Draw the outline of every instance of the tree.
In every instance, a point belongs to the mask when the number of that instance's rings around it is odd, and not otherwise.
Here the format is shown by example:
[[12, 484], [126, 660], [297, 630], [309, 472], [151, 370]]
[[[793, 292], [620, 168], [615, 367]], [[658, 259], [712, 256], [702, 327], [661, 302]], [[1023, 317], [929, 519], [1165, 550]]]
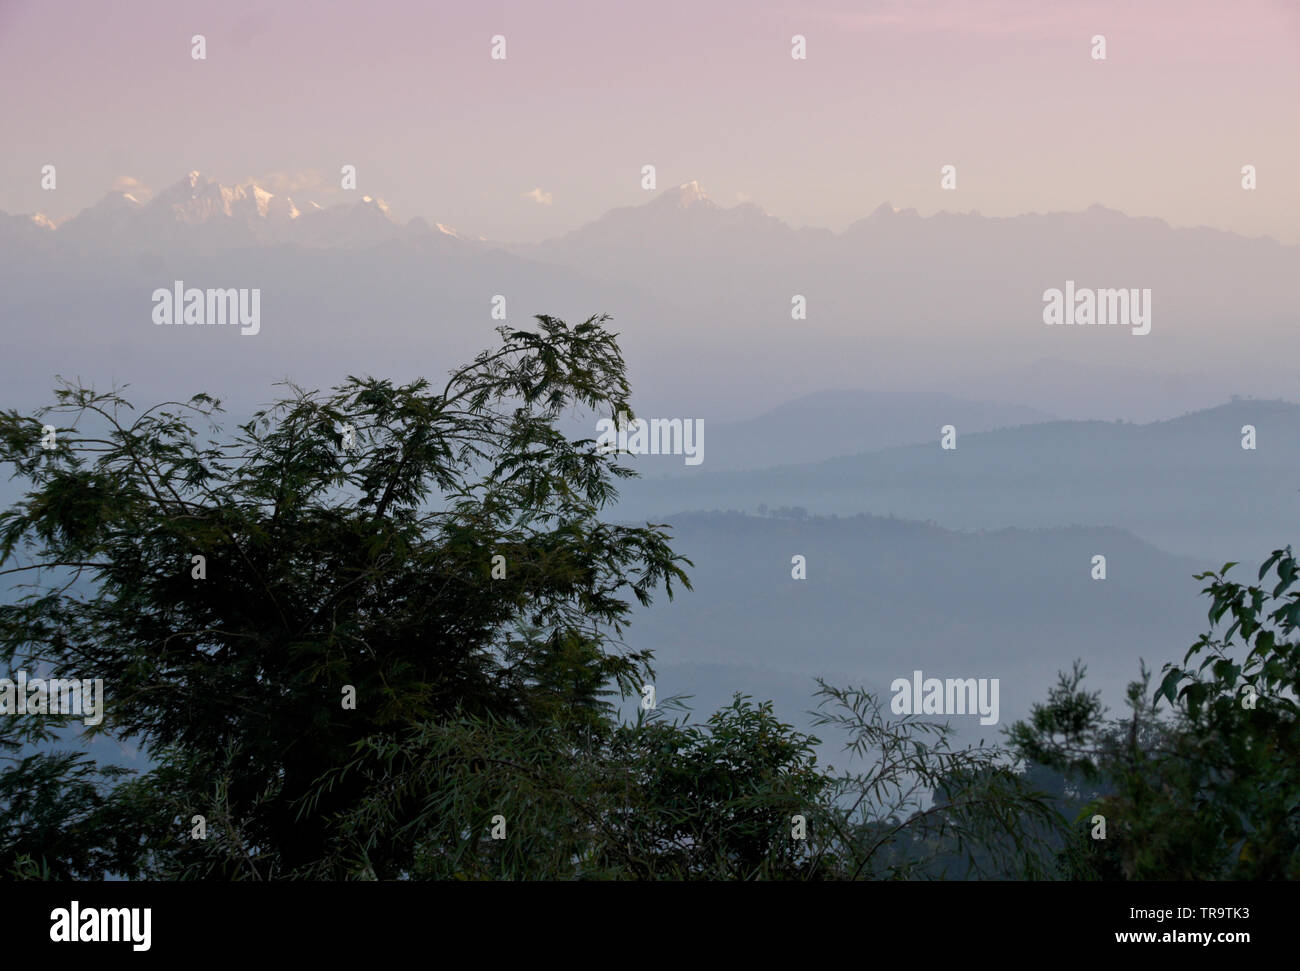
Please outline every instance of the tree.
[[84, 753], [72, 751], [30, 751], [33, 745], [47, 746], [61, 738], [55, 728], [61, 720], [40, 721], [6, 716], [0, 731], [0, 763], [6, 763], [0, 773], [0, 878], [28, 878], [101, 880], [111, 873], [136, 877], [142, 870], [130, 788], [113, 786], [130, 772], [116, 767], [100, 767]]
[[[1153, 695], [1146, 667], [1128, 692], [1129, 717], [1108, 721], [1096, 695], [1081, 690], [1082, 668], [1063, 680], [1046, 705], [1034, 706], [1029, 723], [1019, 722], [1010, 729], [1013, 747], [1025, 758], [1067, 774], [1081, 798], [1075, 834], [1062, 856], [1074, 877], [1148, 880], [1239, 879], [1295, 879], [1300, 876], [1300, 732], [1298, 720], [1300, 592], [1294, 588], [1300, 569], [1289, 547], [1274, 551], [1257, 572], [1260, 582], [1273, 570], [1277, 580], [1272, 586], [1239, 584], [1226, 578], [1234, 563], [1196, 577], [1212, 581], [1202, 592], [1210, 597], [1209, 630], [1188, 650], [1181, 664], [1166, 664], [1160, 685]], [[1106, 818], [1106, 839], [1090, 839], [1087, 821], [1096, 813]], [[1219, 637], [1214, 628], [1226, 617], [1233, 621]]]
[[[808, 843], [792, 840], [792, 815], [812, 812], [829, 781], [819, 770], [811, 747], [818, 741], [775, 719], [770, 706], [739, 696], [700, 725], [668, 720], [666, 712], [680, 708], [672, 698], [628, 723], [607, 722], [595, 731], [562, 718], [546, 727], [474, 715], [422, 726], [408, 736], [365, 748], [337, 774], [363, 773], [371, 797], [339, 828], [348, 835], [339, 852], [359, 875], [371, 875], [370, 848], [398, 836], [418, 847], [411, 877], [425, 879], [772, 879], [800, 877], [807, 867]], [[412, 818], [394, 809], [410, 802], [423, 808]], [[489, 836], [493, 819], [503, 828], [499, 839]]]
[[[1300, 879], [1300, 687], [1300, 590], [1295, 588], [1300, 569], [1290, 546], [1274, 551], [1258, 570], [1259, 585], [1244, 586], [1226, 578], [1234, 563], [1225, 564], [1219, 572], [1200, 573], [1196, 578], [1212, 580], [1202, 592], [1210, 596], [1209, 620], [1212, 626], [1229, 616], [1233, 621], [1220, 639], [1206, 633], [1187, 651], [1183, 665], [1200, 656], [1196, 670], [1168, 663], [1158, 694], [1176, 708], [1187, 733], [1195, 738], [1194, 763], [1185, 791], [1203, 826], [1217, 835], [1219, 873], [1229, 879]], [[1270, 589], [1262, 583], [1271, 571], [1277, 579]]]
[[835, 776], [820, 810], [817, 831], [823, 834], [820, 853], [833, 859], [832, 876], [837, 879], [1004, 878], [1035, 879], [1046, 875], [1045, 861], [1063, 820], [1031, 780], [1016, 772], [1010, 754], [995, 746], [953, 748], [951, 725], [910, 715], [890, 721], [885, 714], [885, 705], [869, 691], [831, 686], [819, 679], [817, 725], [836, 728], [846, 736], [845, 753], [865, 767]]
[[[890, 724], [874, 695], [822, 687], [821, 723], [848, 731], [850, 756], [870, 759], [868, 769], [837, 775], [817, 764], [815, 740], [742, 695], [700, 724], [667, 720], [660, 709], [622, 723], [609, 697], [634, 695], [651, 672], [649, 651], [630, 652], [620, 640], [632, 605], [689, 582], [664, 526], [620, 527], [600, 518], [625, 470], [588, 439], [569, 441], [553, 425], [566, 408], [630, 414], [621, 357], [600, 317], [575, 326], [541, 316], [537, 332], [500, 329], [502, 343], [436, 386], [352, 377], [326, 394], [298, 389], [225, 435], [220, 402], [204, 394], [134, 414], [122, 394], [64, 384], [53, 407], [31, 416], [0, 414], [0, 455], [31, 488], [0, 520], [0, 567], [23, 582], [21, 599], [0, 607], [0, 658], [52, 677], [103, 677], [109, 705], [97, 732], [142, 740], [155, 767], [137, 779], [96, 767], [83, 753], [22, 755], [0, 774], [0, 870], [21, 878], [102, 875], [230, 879], [345, 878], [825, 879], [1038, 874], [1037, 848], [1053, 816], [996, 749], [950, 750], [946, 726], [909, 719]], [[50, 739], [51, 725], [27, 721], [10, 749]], [[53, 450], [41, 447], [49, 418], [62, 421]]]
[[[337, 851], [357, 875], [372, 876], [370, 848], [398, 838], [418, 846], [412, 877], [445, 879], [582, 879], [833, 880], [1042, 875], [1061, 820], [1011, 769], [1003, 753], [991, 748], [951, 750], [948, 727], [907, 717], [891, 723], [874, 695], [821, 685], [820, 723], [846, 731], [848, 753], [870, 759], [865, 770], [838, 773], [820, 764], [814, 750], [820, 740], [776, 719], [770, 702], [756, 703], [742, 694], [699, 724], [667, 718], [675, 698], [629, 723], [573, 731], [572, 724], [524, 725], [471, 715], [421, 727], [405, 737], [359, 748], [356, 760], [336, 773], [364, 775], [370, 795], [338, 828], [345, 836]], [[412, 816], [399, 810], [412, 802], [423, 808]], [[493, 819], [505, 828], [492, 838]]]
[[[571, 442], [553, 426], [565, 408], [631, 414], [622, 358], [602, 316], [574, 326], [540, 315], [537, 331], [500, 329], [501, 345], [454, 372], [440, 390], [424, 378], [405, 385], [355, 376], [325, 394], [298, 388], [224, 437], [202, 439], [195, 425], [221, 437], [219, 401], [204, 393], [134, 414], [122, 395], [63, 383], [54, 406], [28, 418], [11, 411], [0, 416], [0, 457], [31, 485], [24, 498], [0, 518], [0, 561], [5, 573], [34, 578], [19, 601], [0, 607], [0, 659], [62, 677], [103, 677], [110, 703], [100, 731], [141, 739], [160, 765], [133, 795], [172, 823], [148, 850], [173, 874], [258, 877], [345, 874], [330, 854], [336, 821], [368, 796], [355, 774], [321, 793], [315, 783], [353, 758], [357, 745], [401, 736], [415, 726], [463, 713], [544, 722], [561, 706], [597, 713], [607, 681], [628, 692], [649, 672], [649, 654], [622, 648], [630, 595], [645, 605], [658, 587], [690, 584], [662, 526], [624, 527], [602, 522], [599, 512], [616, 497], [614, 479], [632, 474], [585, 439]], [[410, 846], [397, 839], [370, 849], [369, 864], [381, 878], [410, 869]], [[207, 841], [180, 841], [193, 813], [210, 818], [216, 831]], [[59, 419], [55, 449], [41, 448], [42, 426]]]

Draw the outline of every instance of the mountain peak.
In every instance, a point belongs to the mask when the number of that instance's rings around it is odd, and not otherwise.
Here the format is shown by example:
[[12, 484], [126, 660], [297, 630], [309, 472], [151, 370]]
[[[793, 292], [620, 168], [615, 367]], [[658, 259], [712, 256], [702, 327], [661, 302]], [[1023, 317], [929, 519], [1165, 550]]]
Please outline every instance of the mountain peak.
[[660, 195], [656, 201], [668, 205], [674, 205], [679, 208], [685, 208], [693, 205], [702, 204], [711, 207], [716, 206], [696, 180], [691, 180], [666, 191]]
[[361, 202], [366, 208], [376, 210], [391, 220], [391, 213], [390, 208], [386, 202], [380, 198], [366, 195], [362, 197]]
[[1078, 214], [1079, 218], [1093, 222], [1123, 222], [1129, 218], [1123, 213], [1099, 203], [1094, 203]]
[[907, 216], [914, 217], [919, 215], [916, 209], [912, 208], [906, 208], [902, 209], [893, 206], [891, 202], [886, 201], [879, 206], [872, 212], [868, 218], [874, 220], [892, 218], [899, 216]]
[[133, 210], [142, 208], [142, 203], [132, 194], [119, 190], [110, 190], [90, 209], [98, 211], [112, 211], [128, 209]]

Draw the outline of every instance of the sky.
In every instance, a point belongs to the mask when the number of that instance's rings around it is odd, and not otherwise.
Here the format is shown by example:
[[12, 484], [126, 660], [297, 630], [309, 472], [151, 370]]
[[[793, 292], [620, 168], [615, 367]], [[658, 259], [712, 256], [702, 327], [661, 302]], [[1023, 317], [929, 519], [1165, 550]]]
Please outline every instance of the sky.
[[[825, 0], [759, 3], [729, 0], [625, 4], [604, 0], [417, 2], [102, 0], [0, 0], [0, 211], [68, 217], [117, 187], [146, 198], [196, 169], [229, 184], [256, 179], [268, 189], [341, 202], [340, 167], [356, 165], [359, 191], [385, 199], [399, 219], [421, 216], [487, 239], [527, 242], [564, 234], [615, 207], [645, 202], [641, 166], [655, 164], [659, 189], [695, 179], [723, 206], [750, 199], [791, 224], [843, 229], [885, 202], [930, 213], [944, 209], [1002, 215], [1103, 206], [1184, 226], [1203, 225], [1300, 244], [1300, 5], [1292, 0], [1043, 2], [1039, 0]], [[943, 165], [956, 166], [957, 190], [939, 188]], [[56, 165], [57, 189], [41, 189], [41, 166]], [[1258, 189], [1242, 190], [1241, 167], [1256, 166]], [[794, 34], [806, 37], [807, 60], [790, 57]], [[207, 59], [191, 58], [191, 37], [205, 37]], [[506, 37], [506, 60], [489, 56], [497, 33]], [[1106, 60], [1091, 57], [1096, 34], [1106, 37]]]

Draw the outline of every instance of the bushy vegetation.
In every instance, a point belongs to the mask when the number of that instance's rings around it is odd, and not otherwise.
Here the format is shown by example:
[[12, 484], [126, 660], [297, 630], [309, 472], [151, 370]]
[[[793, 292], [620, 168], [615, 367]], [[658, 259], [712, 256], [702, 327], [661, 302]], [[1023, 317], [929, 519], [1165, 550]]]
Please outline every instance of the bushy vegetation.
[[[69, 718], [0, 715], [0, 872], [13, 879], [474, 879], [1291, 878], [1297, 873], [1296, 564], [1288, 548], [1263, 565], [1279, 578], [1271, 593], [1210, 574], [1211, 621], [1234, 620], [1221, 640], [1204, 637], [1152, 692], [1146, 675], [1130, 692], [1131, 716], [1111, 722], [1076, 668], [1001, 746], [954, 749], [948, 726], [911, 716], [892, 720], [871, 693], [821, 684], [815, 724], [843, 743], [843, 768], [820, 763], [816, 738], [778, 720], [770, 705], [742, 696], [696, 723], [670, 699], [625, 721], [614, 704], [653, 679], [652, 657], [621, 642], [632, 604], [691, 585], [667, 525], [614, 526], [601, 517], [628, 471], [588, 440], [570, 441], [555, 428], [566, 409], [631, 415], [623, 361], [604, 317], [573, 325], [542, 316], [535, 331], [500, 328], [501, 343], [436, 385], [353, 378], [324, 394], [299, 388], [223, 437], [220, 402], [204, 394], [135, 413], [123, 394], [62, 385], [54, 407], [35, 415], [0, 414], [0, 457], [30, 489], [0, 520], [0, 566], [22, 584], [0, 611], [0, 661], [50, 677], [104, 678], [110, 703], [104, 721], [84, 732], [141, 744], [153, 767], [138, 775], [56, 747], [76, 727]], [[1094, 839], [1096, 815], [1106, 817], [1106, 839]]]

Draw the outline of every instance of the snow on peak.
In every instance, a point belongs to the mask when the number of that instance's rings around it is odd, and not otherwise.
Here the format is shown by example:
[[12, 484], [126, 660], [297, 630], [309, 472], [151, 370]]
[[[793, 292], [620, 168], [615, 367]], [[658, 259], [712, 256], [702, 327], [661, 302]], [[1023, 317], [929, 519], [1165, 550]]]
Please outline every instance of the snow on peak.
[[250, 184], [251, 189], [258, 213], [264, 218], [268, 215], [271, 201], [275, 196], [268, 191], [263, 189], [255, 184]]
[[133, 209], [141, 207], [140, 201], [134, 196], [123, 191], [111, 190], [93, 208], [102, 211], [113, 211], [121, 209]]
[[[193, 241], [221, 246], [233, 245], [297, 243], [308, 246], [368, 246], [400, 236], [401, 231], [387, 203], [377, 196], [304, 198], [296, 201], [284, 192], [277, 192], [249, 177], [227, 185], [194, 169], [159, 192], [139, 198], [122, 190], [109, 191], [97, 205], [67, 221], [73, 226], [67, 236], [84, 239], [99, 238], [111, 231], [120, 239]], [[62, 229], [64, 224], [42, 216], [31, 218], [36, 226]], [[462, 239], [452, 227], [438, 227], [442, 234]]]
[[697, 180], [690, 180], [677, 187], [677, 193], [682, 204], [689, 204], [693, 202], [706, 201], [708, 197]]
[[664, 192], [660, 198], [670, 204], [682, 208], [697, 204], [705, 204], [709, 206], [715, 205], [696, 180], [691, 180]]
[[[151, 208], [168, 211], [175, 221], [190, 224], [201, 224], [213, 219], [233, 219], [250, 224], [270, 221], [295, 220], [300, 214], [298, 207], [286, 196], [280, 196], [258, 185], [252, 179], [242, 185], [227, 186], [206, 177], [196, 170], [155, 197]], [[138, 202], [132, 196], [122, 194], [123, 198], [132, 202]]]

